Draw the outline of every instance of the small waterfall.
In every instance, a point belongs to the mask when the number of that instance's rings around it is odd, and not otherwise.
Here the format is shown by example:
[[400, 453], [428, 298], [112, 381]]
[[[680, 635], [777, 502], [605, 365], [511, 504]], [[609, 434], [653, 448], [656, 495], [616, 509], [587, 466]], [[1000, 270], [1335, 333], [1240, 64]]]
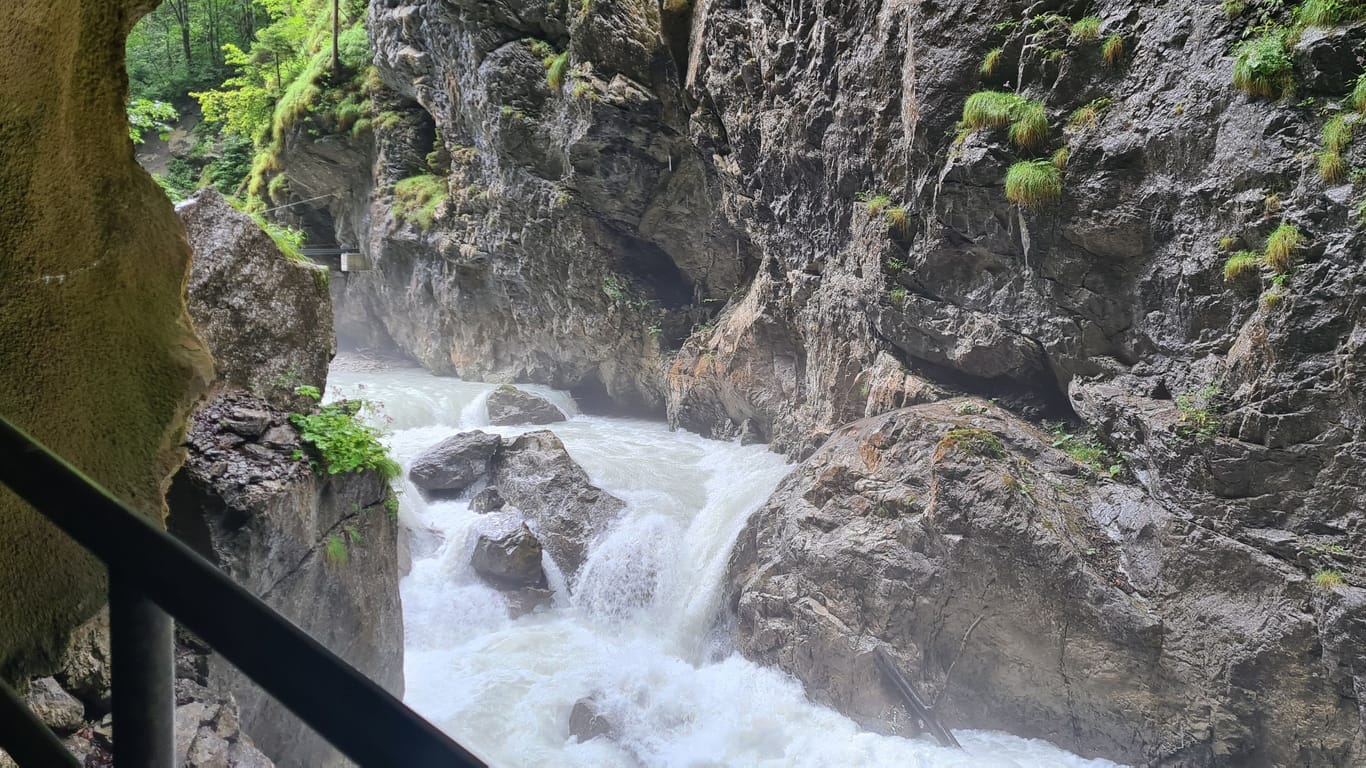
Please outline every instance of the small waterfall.
[[[568, 422], [550, 426], [596, 484], [627, 502], [627, 511], [590, 551], [571, 598], [560, 572], [546, 568], [557, 595], [552, 609], [509, 620], [503, 595], [483, 584], [468, 565], [472, 533], [510, 522], [473, 513], [464, 500], [425, 502], [410, 486], [402, 496], [400, 518], [413, 532], [413, 568], [402, 584], [406, 637], [406, 701], [495, 766], [671, 767], [696, 766], [886, 766], [900, 768], [1101, 768], [1112, 763], [1082, 759], [1041, 742], [982, 732], [957, 732], [967, 751], [946, 750], [925, 742], [866, 733], [842, 715], [808, 702], [799, 684], [776, 670], [762, 668], [732, 653], [708, 656], [724, 644], [712, 632], [731, 546], [747, 520], [792, 467], [762, 447], [710, 441], [651, 422], [581, 416], [567, 394], [527, 385], [573, 416]], [[395, 455], [405, 466], [426, 448], [455, 433], [474, 428], [509, 436], [534, 428], [488, 427], [483, 403], [494, 386], [464, 382], [411, 369], [379, 372], [334, 372], [329, 397], [360, 395], [381, 404]], [[570, 711], [577, 701], [592, 695], [619, 735], [580, 743], [567, 736]]]

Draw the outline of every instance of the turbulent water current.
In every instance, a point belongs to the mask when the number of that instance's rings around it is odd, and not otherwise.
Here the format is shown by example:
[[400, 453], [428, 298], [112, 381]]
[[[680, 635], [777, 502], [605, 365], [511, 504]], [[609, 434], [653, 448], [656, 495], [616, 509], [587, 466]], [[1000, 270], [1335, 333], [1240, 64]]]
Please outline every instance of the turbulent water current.
[[[862, 732], [851, 720], [807, 700], [799, 683], [775, 670], [759, 667], [730, 650], [727, 633], [714, 627], [729, 550], [751, 512], [759, 507], [791, 467], [764, 448], [706, 440], [653, 422], [579, 415], [566, 394], [531, 386], [573, 416], [552, 428], [594, 483], [628, 503], [624, 517], [594, 545], [572, 596], [555, 569], [547, 567], [556, 595], [553, 607], [513, 620], [500, 593], [482, 583], [468, 564], [475, 536], [489, 520], [471, 512], [464, 501], [425, 502], [410, 485], [401, 496], [401, 520], [412, 533], [413, 567], [401, 586], [405, 626], [405, 701], [494, 766], [770, 766], [938, 768], [1053, 768], [1114, 766], [1107, 761], [1085, 760], [1043, 743], [990, 732], [957, 731], [966, 750], [943, 749], [928, 742]], [[405, 466], [426, 448], [457, 432], [477, 428], [507, 436], [530, 429], [488, 427], [484, 403], [493, 386], [434, 376], [417, 368], [362, 372], [334, 371], [329, 396], [361, 396], [379, 404], [388, 426], [390, 446]], [[601, 737], [582, 743], [568, 734], [574, 702], [591, 695], [616, 730], [615, 740]]]

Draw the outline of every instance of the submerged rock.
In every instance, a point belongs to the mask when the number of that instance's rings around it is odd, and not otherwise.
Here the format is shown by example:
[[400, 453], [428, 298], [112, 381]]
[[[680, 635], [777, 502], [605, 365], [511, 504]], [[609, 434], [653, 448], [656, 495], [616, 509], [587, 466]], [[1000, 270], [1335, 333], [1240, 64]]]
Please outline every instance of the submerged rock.
[[527, 425], [541, 425], [565, 421], [566, 417], [563, 412], [546, 398], [526, 392], [510, 385], [504, 385], [491, 392], [487, 400], [487, 409], [490, 423], [496, 426]]
[[543, 549], [541, 543], [526, 525], [522, 524], [515, 529], [501, 536], [479, 535], [471, 559], [471, 565], [479, 575], [498, 587], [513, 590], [531, 587], [544, 589], [547, 585], [546, 576], [541, 563]]
[[598, 737], [615, 738], [618, 729], [609, 719], [600, 713], [600, 707], [595, 699], [589, 697], [578, 700], [571, 709], [568, 727], [570, 737], [575, 738], [580, 742], [586, 742]]
[[803, 681], [810, 696], [877, 730], [896, 732], [909, 720], [899, 699], [876, 671], [872, 650], [881, 643], [931, 698], [947, 683], [939, 715], [949, 727], [999, 729], [1134, 764], [1193, 765], [1350, 765], [1360, 758], [1361, 713], [1349, 691], [1362, 690], [1366, 680], [1358, 660], [1366, 641], [1366, 591], [1343, 585], [1316, 587], [1301, 568], [1170, 512], [1135, 488], [1109, 483], [1050, 445], [1056, 440], [986, 403], [961, 400], [913, 407], [843, 427], [785, 481], [742, 533], [730, 561], [729, 602], [738, 619], [738, 647], [747, 657], [782, 668]]
[[544, 546], [561, 570], [572, 580], [585, 560], [590, 542], [620, 516], [625, 507], [624, 502], [593, 485], [584, 471], [569, 455], [560, 439], [551, 431], [534, 431], [519, 436], [503, 449], [494, 465], [490, 483], [507, 503], [519, 510], [527, 520], [532, 521]]
[[470, 507], [473, 512], [480, 514], [485, 514], [500, 510], [505, 506], [506, 502], [496, 488], [489, 487], [474, 495], [470, 502]]
[[459, 434], [444, 440], [421, 454], [413, 463], [409, 471], [409, 479], [419, 488], [425, 491], [460, 492], [481, 478], [489, 471], [490, 463], [503, 443], [499, 436], [476, 430]]

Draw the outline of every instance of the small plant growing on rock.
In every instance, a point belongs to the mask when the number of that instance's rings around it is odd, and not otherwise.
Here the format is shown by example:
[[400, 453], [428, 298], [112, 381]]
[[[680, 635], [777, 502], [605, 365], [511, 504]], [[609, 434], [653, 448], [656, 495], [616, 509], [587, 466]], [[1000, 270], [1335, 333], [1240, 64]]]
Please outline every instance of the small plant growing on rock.
[[885, 217], [894, 233], [904, 236], [909, 233], [910, 225], [909, 217], [904, 207], [900, 206], [892, 206], [885, 209]]
[[[313, 465], [329, 474], [339, 474], [377, 471], [386, 481], [398, 476], [401, 470], [380, 441], [380, 432], [362, 421], [358, 415], [367, 404], [363, 401], [347, 400], [322, 405], [315, 413], [292, 413], [289, 420], [300, 430], [301, 441], [318, 457]], [[314, 400], [321, 398], [316, 387], [298, 387], [295, 393]], [[300, 453], [296, 458], [304, 458]]]
[[998, 91], [981, 91], [970, 96], [965, 104], [962, 116], [963, 127], [973, 130], [991, 129], [1005, 127], [1011, 123], [1015, 111], [1023, 99], [1015, 94]]
[[988, 52], [984, 58], [980, 68], [980, 74], [986, 77], [993, 77], [999, 69], [1003, 61], [1004, 54], [1003, 49], [998, 47]]
[[1233, 282], [1254, 276], [1259, 275], [1263, 262], [1261, 255], [1250, 251], [1241, 251], [1232, 255], [1224, 264], [1223, 273], [1225, 282]]
[[1050, 426], [1049, 430], [1053, 438], [1051, 447], [1061, 450], [1078, 463], [1086, 466], [1099, 476], [1115, 478], [1123, 473], [1124, 467], [1121, 459], [1109, 450], [1107, 446], [1099, 440], [1094, 432], [1079, 434], [1069, 432], [1064, 424], [1059, 423]]
[[1347, 178], [1348, 166], [1340, 152], [1325, 150], [1316, 154], [1318, 173], [1326, 184], [1339, 184]]
[[939, 462], [952, 451], [958, 450], [969, 455], [987, 458], [1004, 458], [1006, 454], [1004, 444], [1000, 438], [987, 430], [976, 428], [958, 428], [949, 431], [939, 442], [933, 460]]
[[1126, 44], [1124, 38], [1118, 34], [1113, 34], [1107, 38], [1102, 47], [1102, 58], [1105, 64], [1112, 67], [1118, 66], [1122, 61], [1126, 53]]
[[1033, 150], [1043, 145], [1047, 140], [1049, 129], [1047, 113], [1042, 103], [1026, 99], [1018, 108], [1009, 129], [1008, 135], [1011, 142], [1022, 150]]
[[1049, 160], [1020, 161], [1011, 166], [1006, 177], [1006, 196], [1009, 201], [1022, 207], [1032, 209], [1054, 204], [1060, 201], [1062, 196], [1062, 172]]
[[1221, 237], [1218, 243], [1219, 250], [1226, 252], [1232, 252], [1238, 243], [1238, 239], [1236, 237], [1229, 235]]
[[1316, 587], [1323, 590], [1330, 591], [1344, 586], [1345, 581], [1340, 572], [1333, 570], [1320, 570], [1313, 577], [1313, 582]]
[[1246, 10], [1246, 5], [1244, 0], [1224, 0], [1221, 4], [1221, 10], [1228, 19], [1232, 20], [1241, 16]]
[[559, 90], [563, 85], [568, 69], [568, 51], [559, 54], [552, 59], [547, 67], [547, 84], [554, 90]]
[[392, 521], [397, 521], [400, 507], [398, 497], [391, 491], [386, 497], [384, 501], [384, 506]]
[[1322, 135], [1324, 148], [1329, 151], [1336, 152], [1342, 152], [1352, 143], [1354, 136], [1354, 124], [1348, 120], [1345, 115], [1336, 115], [1325, 124]]
[[891, 289], [888, 293], [888, 298], [891, 303], [898, 308], [902, 308], [906, 301], [908, 295], [907, 288], [898, 286]]
[[1277, 275], [1287, 274], [1293, 268], [1295, 261], [1295, 254], [1302, 240], [1302, 236], [1299, 229], [1290, 223], [1283, 223], [1274, 230], [1268, 239], [1264, 255], [1266, 265]]
[[1234, 72], [1233, 83], [1235, 87], [1254, 97], [1276, 98], [1290, 94], [1293, 90], [1293, 58], [1290, 52], [1288, 31], [1282, 29], [1269, 32], [1260, 37], [1244, 41], [1234, 49]]
[[1097, 16], [1089, 16], [1076, 21], [1071, 28], [1071, 36], [1076, 40], [1082, 42], [1092, 42], [1099, 39], [1101, 34], [1102, 19]]
[[1052, 157], [1052, 164], [1060, 171], [1065, 171], [1070, 160], [1070, 148], [1065, 146], [1056, 151]]
[[1075, 129], [1080, 129], [1092, 127], [1097, 123], [1101, 114], [1113, 104], [1113, 100], [1108, 97], [1101, 97], [1075, 110], [1068, 118], [1068, 127]]
[[328, 536], [324, 543], [323, 556], [326, 564], [333, 567], [342, 567], [348, 562], [348, 552], [346, 543], [341, 534], [334, 533]]
[[1176, 427], [1178, 434], [1188, 438], [1204, 441], [1212, 440], [1218, 433], [1220, 428], [1219, 411], [1216, 403], [1222, 391], [1216, 386], [1211, 385], [1194, 392], [1176, 397], [1176, 404], [1179, 414]]
[[1286, 292], [1281, 286], [1274, 286], [1262, 294], [1260, 298], [1260, 305], [1269, 311], [1277, 308], [1282, 305], [1286, 297]]
[[864, 203], [868, 212], [872, 216], [877, 216], [890, 206], [892, 202], [890, 196], [883, 194], [878, 194], [870, 196], [864, 195]]
[[1366, 113], [1366, 73], [1363, 73], [1358, 79], [1349, 98], [1349, 102], [1355, 110], [1361, 113]]

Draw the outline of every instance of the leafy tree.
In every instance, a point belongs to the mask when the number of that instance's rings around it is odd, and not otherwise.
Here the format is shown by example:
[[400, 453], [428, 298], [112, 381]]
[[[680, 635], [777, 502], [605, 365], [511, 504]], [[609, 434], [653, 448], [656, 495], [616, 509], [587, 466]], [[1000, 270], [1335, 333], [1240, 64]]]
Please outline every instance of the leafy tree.
[[146, 131], [154, 130], [159, 134], [165, 134], [171, 130], [171, 126], [179, 117], [176, 109], [170, 103], [146, 99], [135, 99], [128, 105], [129, 129], [130, 137], [135, 145], [144, 143]]

